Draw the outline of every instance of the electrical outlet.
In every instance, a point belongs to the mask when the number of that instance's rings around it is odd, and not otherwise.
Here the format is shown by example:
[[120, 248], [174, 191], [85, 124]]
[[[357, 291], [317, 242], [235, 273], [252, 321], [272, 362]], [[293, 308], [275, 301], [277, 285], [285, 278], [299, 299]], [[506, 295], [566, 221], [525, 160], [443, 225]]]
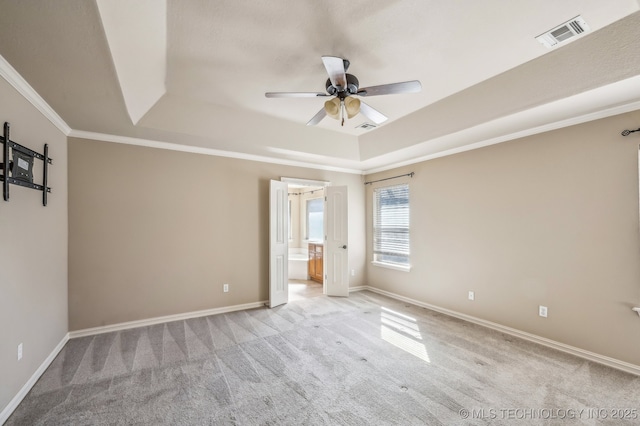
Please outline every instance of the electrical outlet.
[[22, 358], [23, 354], [23, 345], [24, 344], [20, 343], [17, 348], [17, 359], [19, 362]]
[[227, 283], [223, 284], [223, 292], [229, 292], [229, 284], [225, 284]]
[[472, 301], [475, 300], [475, 295], [473, 291], [469, 291], [468, 294], [468, 299]]
[[539, 308], [539, 316], [544, 317], [546, 318], [548, 314], [548, 308], [545, 306], [540, 305]]
[[355, 269], [352, 269], [351, 272], [351, 276], [355, 276]]

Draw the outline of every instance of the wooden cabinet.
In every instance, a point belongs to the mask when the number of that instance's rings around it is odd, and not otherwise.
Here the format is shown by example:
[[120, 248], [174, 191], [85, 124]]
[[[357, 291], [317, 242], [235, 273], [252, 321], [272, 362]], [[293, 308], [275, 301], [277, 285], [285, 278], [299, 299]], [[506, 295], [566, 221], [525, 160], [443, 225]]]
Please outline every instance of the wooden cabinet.
[[323, 283], [323, 243], [309, 243], [308, 254], [309, 254], [308, 267], [308, 271], [310, 279], [319, 283]]

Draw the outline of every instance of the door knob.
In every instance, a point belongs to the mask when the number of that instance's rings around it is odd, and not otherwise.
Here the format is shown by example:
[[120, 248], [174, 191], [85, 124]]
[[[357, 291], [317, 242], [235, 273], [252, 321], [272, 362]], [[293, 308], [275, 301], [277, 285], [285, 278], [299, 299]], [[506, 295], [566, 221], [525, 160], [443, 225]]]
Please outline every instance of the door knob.
[[339, 248], [346, 249], [347, 249], [347, 245], [344, 245]]

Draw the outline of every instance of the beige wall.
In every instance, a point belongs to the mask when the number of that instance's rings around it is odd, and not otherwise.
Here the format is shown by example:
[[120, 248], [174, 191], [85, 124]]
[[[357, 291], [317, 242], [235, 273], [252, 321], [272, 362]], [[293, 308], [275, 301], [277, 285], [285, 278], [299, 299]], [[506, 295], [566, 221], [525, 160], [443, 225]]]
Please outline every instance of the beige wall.
[[[63, 338], [67, 331], [67, 150], [66, 137], [4, 80], [0, 78], [0, 127], [7, 121], [11, 124], [11, 140], [39, 152], [43, 151], [44, 142], [49, 144], [49, 155], [54, 160], [49, 169], [49, 185], [52, 189], [46, 208], [42, 204], [42, 192], [11, 185], [9, 203], [0, 198], [0, 412], [9, 403]], [[41, 182], [43, 161], [34, 160], [34, 177], [36, 182]], [[23, 359], [17, 362], [17, 345], [23, 343]]]
[[[620, 131], [640, 126], [640, 112], [634, 112], [368, 176], [368, 180], [414, 171], [416, 175], [410, 181], [411, 225], [411, 272], [400, 272], [371, 265], [371, 188], [367, 186], [367, 257], [369, 285], [421, 301], [511, 327], [573, 346], [635, 364], [640, 366], [640, 318], [629, 308], [640, 305], [640, 248], [638, 192], [638, 148], [640, 136], [621, 137]], [[538, 317], [538, 304], [549, 308], [548, 319]], [[466, 300], [469, 290], [475, 291], [475, 301]]]
[[[365, 265], [364, 187], [362, 176], [249, 161], [77, 139], [69, 139], [69, 255], [69, 323], [72, 330], [199, 310], [268, 300], [268, 205], [269, 179], [277, 179], [281, 176], [330, 181], [335, 185], [349, 185], [349, 208], [350, 268], [356, 269], [356, 276], [351, 278], [351, 286], [362, 285]], [[230, 283], [230, 293], [222, 293], [222, 283]]]

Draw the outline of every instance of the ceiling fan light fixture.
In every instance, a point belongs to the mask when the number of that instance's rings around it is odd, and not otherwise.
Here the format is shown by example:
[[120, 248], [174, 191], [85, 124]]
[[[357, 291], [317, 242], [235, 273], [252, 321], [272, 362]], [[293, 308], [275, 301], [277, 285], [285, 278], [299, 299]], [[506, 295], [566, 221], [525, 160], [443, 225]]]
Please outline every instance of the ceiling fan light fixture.
[[325, 83], [326, 93], [308, 92], [266, 92], [265, 96], [269, 98], [288, 97], [292, 98], [309, 97], [322, 97], [333, 96], [334, 98], [326, 102], [322, 108], [307, 122], [307, 126], [316, 125], [327, 116], [340, 121], [343, 127], [346, 118], [350, 119], [360, 113], [369, 120], [378, 125], [387, 120], [386, 116], [366, 103], [353, 96], [364, 97], [395, 94], [416, 93], [420, 91], [422, 87], [420, 82], [416, 80], [410, 81], [386, 84], [361, 88], [358, 80], [354, 75], [346, 73], [349, 66], [348, 60], [333, 56], [322, 56], [322, 60], [329, 77]]
[[359, 99], [352, 97], [348, 97], [344, 100], [347, 117], [350, 119], [357, 115], [359, 112], [361, 103]]
[[335, 119], [339, 119], [341, 106], [340, 99], [337, 97], [325, 102], [325, 104], [324, 108], [328, 116]]

